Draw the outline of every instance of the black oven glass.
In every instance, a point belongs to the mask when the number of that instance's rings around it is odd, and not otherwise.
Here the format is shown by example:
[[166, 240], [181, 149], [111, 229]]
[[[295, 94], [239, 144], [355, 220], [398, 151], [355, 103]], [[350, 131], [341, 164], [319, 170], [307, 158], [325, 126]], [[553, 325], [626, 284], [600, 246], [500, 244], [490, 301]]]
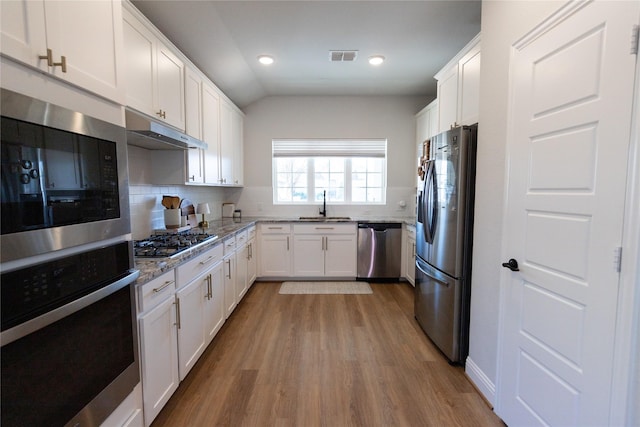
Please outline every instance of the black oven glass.
[[36, 332], [2, 347], [1, 368], [1, 423], [2, 427], [19, 426], [61, 426], [65, 424], [106, 387], [116, 377], [134, 362], [134, 354], [132, 330], [131, 289], [127, 286], [105, 298]]
[[[136, 362], [135, 331], [132, 283], [128, 281], [131, 274], [131, 242], [125, 241], [116, 244], [77, 253], [65, 257], [3, 273], [0, 279], [3, 334], [14, 334], [16, 340], [7, 339], [0, 350], [0, 423], [3, 427], [14, 426], [53, 426], [64, 425], [118, 377]], [[71, 314], [49, 323], [44, 320], [49, 313], [58, 308]], [[97, 300], [74, 312], [71, 304], [83, 297]], [[41, 328], [27, 334], [26, 321], [41, 322]]]
[[34, 265], [27, 268], [1, 274], [0, 300], [1, 308], [1, 330], [4, 331], [41, 315], [101, 288], [127, 275], [130, 267], [130, 242], [123, 242], [118, 244], [81, 253], [71, 256]]
[[120, 218], [116, 142], [99, 139], [2, 116], [1, 121], [1, 173], [2, 183], [1, 206], [1, 233], [5, 234], [116, 218]]

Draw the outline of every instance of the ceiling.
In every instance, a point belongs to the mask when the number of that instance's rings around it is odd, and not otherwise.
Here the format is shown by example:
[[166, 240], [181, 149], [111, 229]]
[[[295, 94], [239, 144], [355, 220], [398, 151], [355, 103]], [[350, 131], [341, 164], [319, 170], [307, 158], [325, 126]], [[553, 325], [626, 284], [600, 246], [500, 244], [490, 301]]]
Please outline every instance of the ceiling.
[[[480, 31], [481, 0], [465, 1], [424, 1], [328, 1], [324, 0], [278, 1], [133, 0], [133, 4], [233, 101], [242, 108], [266, 96], [281, 95], [436, 95], [436, 83], [433, 76]], [[331, 50], [358, 50], [356, 60], [352, 62], [333, 62], [329, 61]], [[268, 67], [257, 63], [257, 56], [261, 54], [273, 55], [276, 62]], [[378, 54], [386, 58], [385, 63], [375, 68], [367, 63], [368, 57]]]

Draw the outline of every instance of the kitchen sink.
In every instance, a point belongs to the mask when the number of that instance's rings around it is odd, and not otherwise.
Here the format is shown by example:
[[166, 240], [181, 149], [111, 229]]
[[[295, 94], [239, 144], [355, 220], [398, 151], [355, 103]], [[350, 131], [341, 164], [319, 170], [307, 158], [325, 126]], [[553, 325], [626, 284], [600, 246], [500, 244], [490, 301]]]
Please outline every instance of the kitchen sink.
[[316, 222], [337, 221], [349, 221], [352, 219], [349, 217], [333, 217], [313, 216], [309, 217], [301, 216], [298, 220], [305, 221]]

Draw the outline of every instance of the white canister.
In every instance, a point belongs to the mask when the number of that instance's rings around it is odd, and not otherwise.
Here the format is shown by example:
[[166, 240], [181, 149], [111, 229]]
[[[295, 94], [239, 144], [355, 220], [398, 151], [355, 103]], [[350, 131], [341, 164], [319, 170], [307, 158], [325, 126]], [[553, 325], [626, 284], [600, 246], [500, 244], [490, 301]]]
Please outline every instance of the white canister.
[[180, 226], [180, 219], [181, 221], [180, 213], [181, 209], [164, 209], [164, 221], [166, 229], [179, 228]]

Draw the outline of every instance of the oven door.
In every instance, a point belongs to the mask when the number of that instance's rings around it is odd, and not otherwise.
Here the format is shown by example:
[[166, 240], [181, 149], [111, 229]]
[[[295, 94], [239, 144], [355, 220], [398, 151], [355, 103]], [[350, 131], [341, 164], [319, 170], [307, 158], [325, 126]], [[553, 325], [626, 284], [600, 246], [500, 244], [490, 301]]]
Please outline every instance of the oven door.
[[[0, 423], [3, 427], [26, 426], [100, 425], [132, 391], [139, 382], [137, 335], [134, 298], [134, 282], [140, 272], [136, 270], [132, 270], [90, 293], [2, 332], [0, 397], [1, 401]], [[35, 281], [28, 273], [34, 271], [26, 269], [20, 281], [13, 281], [12, 285]], [[4, 279], [1, 286], [9, 286]]]

